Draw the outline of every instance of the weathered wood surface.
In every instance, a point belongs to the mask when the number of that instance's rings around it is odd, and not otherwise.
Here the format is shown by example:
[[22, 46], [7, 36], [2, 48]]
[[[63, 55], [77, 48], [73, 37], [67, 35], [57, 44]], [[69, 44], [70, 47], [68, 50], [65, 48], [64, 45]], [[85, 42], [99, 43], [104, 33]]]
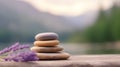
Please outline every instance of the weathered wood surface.
[[75, 56], [71, 56], [68, 60], [48, 60], [44, 61], [40, 60], [42, 61], [27, 62], [0, 62], [0, 67], [120, 67], [120, 55], [79, 55]]

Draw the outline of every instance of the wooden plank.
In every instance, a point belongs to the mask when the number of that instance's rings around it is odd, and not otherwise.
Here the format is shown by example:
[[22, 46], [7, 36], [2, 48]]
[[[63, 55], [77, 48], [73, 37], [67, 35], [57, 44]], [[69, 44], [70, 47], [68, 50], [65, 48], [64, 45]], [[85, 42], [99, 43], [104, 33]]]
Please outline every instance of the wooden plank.
[[0, 67], [120, 67], [120, 55], [73, 55], [75, 56], [71, 56], [68, 60], [42, 60], [38, 61], [26, 62], [0, 62]]

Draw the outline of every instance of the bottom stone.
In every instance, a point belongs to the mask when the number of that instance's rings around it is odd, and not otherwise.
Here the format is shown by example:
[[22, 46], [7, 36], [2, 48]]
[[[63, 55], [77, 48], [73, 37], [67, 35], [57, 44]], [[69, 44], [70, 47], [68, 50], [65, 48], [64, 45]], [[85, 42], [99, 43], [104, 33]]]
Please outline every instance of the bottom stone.
[[58, 52], [60, 53], [36, 53], [39, 58], [39, 59], [44, 60], [62, 60], [67, 59], [71, 56], [67, 53], [63, 52]]

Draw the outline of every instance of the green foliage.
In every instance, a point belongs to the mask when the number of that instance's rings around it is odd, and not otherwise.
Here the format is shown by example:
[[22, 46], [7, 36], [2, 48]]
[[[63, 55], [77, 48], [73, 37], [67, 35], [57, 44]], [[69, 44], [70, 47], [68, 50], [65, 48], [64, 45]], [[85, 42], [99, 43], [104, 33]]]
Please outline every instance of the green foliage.
[[85, 35], [89, 42], [95, 43], [96, 42], [100, 43], [101, 42], [108, 42], [120, 40], [120, 18], [119, 20], [120, 16], [120, 7], [115, 6], [115, 7], [112, 8], [110, 13], [109, 14], [103, 11], [100, 12], [100, 15], [97, 21], [96, 20], [96, 24], [92, 26], [92, 27], [87, 30], [86, 35]]
[[110, 42], [119, 41], [120, 39], [120, 7], [116, 6], [112, 7], [114, 8], [110, 8], [112, 9], [108, 11], [102, 11], [101, 9], [99, 16], [94, 25], [90, 27], [87, 29], [86, 30], [81, 36], [80, 32], [76, 32], [74, 33], [78, 33], [71, 36], [73, 37], [69, 38], [74, 40], [71, 41], [76, 42], [81, 42], [81, 40], [85, 42], [94, 43], [99, 43]]

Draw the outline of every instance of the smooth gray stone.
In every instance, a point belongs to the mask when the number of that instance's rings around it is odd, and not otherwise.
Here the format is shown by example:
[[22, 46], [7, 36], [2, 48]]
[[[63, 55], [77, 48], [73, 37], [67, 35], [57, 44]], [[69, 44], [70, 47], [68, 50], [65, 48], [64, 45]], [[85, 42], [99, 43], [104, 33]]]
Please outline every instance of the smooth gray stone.
[[54, 40], [58, 39], [58, 34], [52, 32], [49, 32], [45, 33], [40, 33], [35, 36], [35, 40], [39, 41], [50, 40]]

